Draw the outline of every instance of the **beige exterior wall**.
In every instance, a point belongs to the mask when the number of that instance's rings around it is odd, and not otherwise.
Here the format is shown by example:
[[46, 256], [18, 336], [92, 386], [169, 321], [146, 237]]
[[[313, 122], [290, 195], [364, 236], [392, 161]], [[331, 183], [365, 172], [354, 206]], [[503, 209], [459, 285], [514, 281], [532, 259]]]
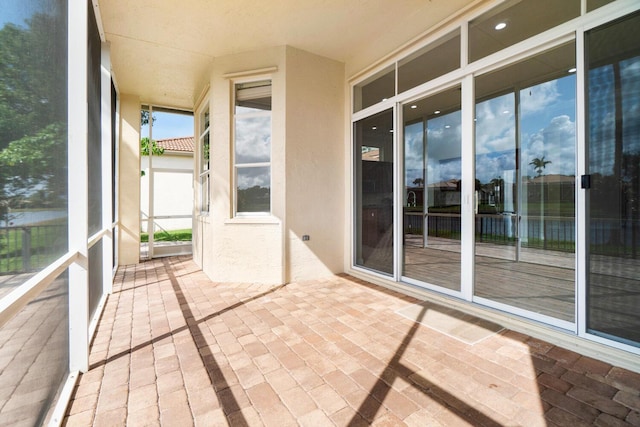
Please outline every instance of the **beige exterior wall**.
[[139, 240], [140, 232], [140, 184], [140, 102], [138, 96], [120, 95], [120, 120], [119, 177], [118, 183], [119, 189], [119, 201], [118, 210], [119, 220], [118, 245], [119, 251], [118, 260], [119, 266], [139, 263], [140, 244]]
[[[286, 192], [287, 280], [295, 281], [312, 279], [343, 271], [344, 208], [344, 194], [348, 181], [345, 177], [344, 152], [345, 139], [343, 130], [344, 116], [343, 102], [344, 98], [344, 65], [288, 46], [286, 61], [287, 82], [286, 95], [287, 120], [286, 125]], [[303, 235], [309, 235], [309, 241], [302, 241]]]
[[[317, 277], [343, 271], [344, 161], [342, 146], [344, 142], [344, 68], [340, 63], [289, 47], [277, 47], [259, 51], [221, 57], [215, 60], [210, 82], [209, 101], [211, 116], [211, 203], [209, 215], [196, 217], [195, 244], [195, 259], [212, 280], [272, 284]], [[272, 98], [271, 217], [233, 218], [234, 177], [232, 132], [233, 120], [232, 96], [234, 80], [271, 78], [272, 82]], [[274, 69], [267, 74], [255, 73], [251, 70]], [[309, 241], [301, 242], [304, 234], [311, 236]]]
[[[214, 281], [229, 282], [229, 281], [274, 284], [284, 282], [283, 259], [284, 188], [285, 104], [284, 96], [285, 82], [285, 47], [215, 58], [210, 84], [209, 99], [211, 119], [210, 165], [211, 173], [211, 203], [208, 217], [201, 217], [196, 223], [202, 226], [200, 239], [203, 271]], [[270, 67], [277, 67], [277, 71], [263, 77], [272, 78], [273, 103], [272, 110], [272, 185], [271, 192], [272, 218], [233, 219], [233, 149], [232, 140], [233, 110], [231, 105], [233, 80], [224, 75], [230, 73], [249, 72]]]
[[[189, 216], [189, 218], [155, 219], [156, 226], [166, 230], [188, 229], [192, 227], [193, 201], [193, 174], [194, 166], [193, 153], [177, 152], [165, 150], [164, 154], [153, 156], [152, 165], [155, 171], [154, 176], [154, 216], [168, 216], [172, 215]], [[149, 202], [150, 198], [149, 189], [149, 156], [141, 156], [141, 169], [146, 174], [140, 178], [140, 192], [141, 202], [140, 207], [143, 219], [148, 217], [150, 209]], [[142, 221], [141, 232], [148, 232], [148, 222]]]

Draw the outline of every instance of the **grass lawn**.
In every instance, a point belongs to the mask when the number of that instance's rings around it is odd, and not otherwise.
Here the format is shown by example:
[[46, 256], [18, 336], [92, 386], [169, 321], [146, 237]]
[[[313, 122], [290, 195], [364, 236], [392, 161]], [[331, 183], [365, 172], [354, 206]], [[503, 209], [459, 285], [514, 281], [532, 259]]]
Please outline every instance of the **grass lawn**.
[[[154, 234], [154, 242], [169, 241], [192, 241], [192, 229], [181, 229], [179, 230], [159, 231]], [[149, 242], [149, 233], [141, 233], [141, 242]]]

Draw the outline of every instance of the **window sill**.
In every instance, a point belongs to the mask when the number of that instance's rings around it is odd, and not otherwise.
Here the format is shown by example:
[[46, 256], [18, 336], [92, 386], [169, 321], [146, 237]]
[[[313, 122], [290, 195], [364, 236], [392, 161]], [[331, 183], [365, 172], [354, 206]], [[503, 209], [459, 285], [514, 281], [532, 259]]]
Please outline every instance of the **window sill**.
[[268, 216], [257, 216], [237, 217], [231, 218], [224, 221], [225, 224], [282, 224], [279, 218], [270, 215]]

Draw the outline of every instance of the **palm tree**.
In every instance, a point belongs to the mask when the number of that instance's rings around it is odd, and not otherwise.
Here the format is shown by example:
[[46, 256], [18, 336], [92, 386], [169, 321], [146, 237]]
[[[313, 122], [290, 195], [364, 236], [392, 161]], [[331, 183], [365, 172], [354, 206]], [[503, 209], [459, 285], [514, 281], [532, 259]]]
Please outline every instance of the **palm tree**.
[[[544, 194], [545, 186], [544, 182], [544, 178], [541, 178], [540, 195], [540, 205], [541, 237], [543, 241], [544, 248], [546, 249], [546, 230], [544, 226], [544, 202], [545, 198]], [[534, 158], [529, 164], [533, 166], [537, 173], [538, 177], [542, 177], [542, 173], [545, 168], [547, 164], [552, 163], [551, 161], [545, 160], [545, 156], [538, 158]]]
[[546, 165], [552, 163], [551, 161], [545, 160], [545, 156], [543, 156], [539, 158], [534, 158], [529, 164], [534, 166], [534, 168], [539, 176], [541, 176], [543, 171], [546, 167]]

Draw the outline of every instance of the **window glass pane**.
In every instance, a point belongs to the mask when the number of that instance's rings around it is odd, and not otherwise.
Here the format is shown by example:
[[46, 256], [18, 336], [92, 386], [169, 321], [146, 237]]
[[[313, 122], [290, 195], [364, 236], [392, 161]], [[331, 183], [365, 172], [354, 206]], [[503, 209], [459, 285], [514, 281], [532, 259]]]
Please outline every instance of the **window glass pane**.
[[202, 114], [200, 126], [201, 126], [200, 132], [201, 134], [205, 132], [210, 126], [210, 117], [208, 107]]
[[[111, 223], [115, 222], [118, 205], [117, 204], [118, 188], [116, 180], [117, 162], [118, 133], [117, 132], [118, 125], [117, 118], [117, 107], [118, 95], [113, 81], [112, 79], [111, 86], [111, 163], [112, 207]], [[114, 243], [115, 245], [115, 238]], [[115, 258], [115, 251], [114, 256]]]
[[361, 266], [389, 274], [393, 274], [393, 250], [394, 246], [393, 213], [393, 167], [394, 163], [393, 146], [393, 113], [391, 109], [384, 112], [359, 121], [355, 125], [355, 145], [354, 143], [356, 208], [355, 215], [356, 227], [355, 246], [355, 264]]
[[589, 12], [607, 4], [614, 2], [616, 0], [587, 0], [587, 11]]
[[580, 14], [580, 0], [512, 0], [501, 4], [478, 17], [469, 23], [469, 61], [472, 62], [510, 46], [576, 17]]
[[236, 84], [236, 105], [235, 114], [241, 114], [271, 110], [271, 81], [267, 80], [263, 81]]
[[476, 245], [474, 294], [510, 306], [570, 322], [574, 322], [575, 304], [575, 207], [576, 106], [575, 43], [570, 43], [500, 70], [476, 78], [476, 178], [475, 189], [477, 201], [475, 224]]
[[206, 174], [200, 178], [201, 198], [201, 202], [200, 206], [201, 212], [209, 212], [210, 208], [210, 175]]
[[208, 106], [205, 111], [201, 113], [200, 122], [201, 135], [199, 139], [200, 170], [201, 174], [199, 183], [200, 185], [200, 212], [207, 213], [210, 209], [210, 177], [209, 173], [210, 165], [210, 115]]
[[253, 115], [241, 116], [236, 116], [235, 141], [235, 160], [237, 164], [269, 162], [271, 154], [271, 117], [269, 113], [263, 114], [257, 116]]
[[3, 403], [0, 409], [0, 425], [7, 426], [23, 425], [27, 426], [48, 425], [47, 418], [51, 416], [50, 409], [55, 403], [59, 392], [69, 373], [68, 273], [65, 272], [55, 280], [38, 296], [21, 310], [7, 323], [0, 330], [0, 359], [3, 365], [0, 377], [0, 389], [3, 393]]
[[102, 230], [102, 149], [101, 108], [101, 42], [95, 17], [93, 12], [90, 8], [88, 15], [88, 128], [88, 227], [89, 236]]
[[21, 283], [68, 251], [67, 234], [67, 164], [67, 2], [62, 0], [35, 1], [35, 0], [3, 2], [0, 8], [0, 148], [0, 272], [3, 276], [3, 281], [17, 284]]
[[97, 308], [103, 293], [103, 259], [102, 240], [93, 245], [89, 250], [88, 256], [89, 264], [89, 269], [88, 273], [89, 277], [89, 319], [92, 318]]
[[638, 50], [638, 29], [640, 25], [640, 14], [636, 13], [630, 17], [588, 32], [586, 41], [587, 73], [587, 98], [589, 102], [587, 113], [588, 168], [591, 179], [591, 187], [587, 194], [589, 199], [588, 228], [589, 244], [587, 298], [587, 327], [590, 332], [640, 347], [640, 319], [637, 314], [640, 303], [640, 129], [640, 58]]
[[460, 67], [460, 30], [456, 31], [438, 40], [399, 62], [398, 67], [398, 92], [400, 93], [414, 87], [454, 70]]
[[271, 169], [270, 165], [271, 157], [271, 80], [260, 81], [235, 84], [235, 129], [234, 142], [236, 177], [236, 214], [255, 213], [270, 213]]
[[461, 180], [462, 176], [461, 161], [462, 140], [461, 129], [460, 88], [456, 87], [403, 106], [404, 133], [405, 181], [403, 275], [420, 281], [454, 290], [460, 290], [461, 214]]
[[208, 171], [210, 167], [210, 134], [208, 130], [201, 138], [201, 153], [202, 157], [201, 166], [201, 171]]
[[271, 81], [259, 81], [236, 84], [235, 117], [235, 164], [258, 163], [269, 163], [271, 154]]
[[395, 66], [390, 66], [366, 80], [354, 86], [354, 113], [377, 103], [392, 97], [395, 95]]
[[237, 186], [237, 213], [270, 213], [270, 181], [271, 175], [269, 166], [262, 166], [260, 167], [253, 167], [237, 168], [237, 174], [236, 178]]

